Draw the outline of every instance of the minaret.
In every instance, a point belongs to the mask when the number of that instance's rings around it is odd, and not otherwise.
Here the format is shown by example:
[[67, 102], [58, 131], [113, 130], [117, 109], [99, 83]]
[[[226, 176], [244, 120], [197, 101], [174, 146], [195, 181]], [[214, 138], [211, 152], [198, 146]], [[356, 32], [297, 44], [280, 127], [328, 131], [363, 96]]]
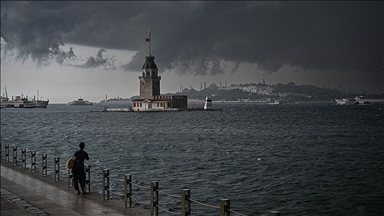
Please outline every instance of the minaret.
[[161, 76], [158, 76], [158, 70], [157, 66], [154, 61], [155, 57], [151, 55], [151, 50], [150, 41], [151, 31], [149, 27], [148, 34], [148, 38], [146, 38], [146, 41], [149, 42], [149, 55], [145, 57], [146, 60], [142, 68], [142, 76], [139, 76], [140, 84], [140, 98], [149, 99], [156, 95], [160, 95], [160, 84]]

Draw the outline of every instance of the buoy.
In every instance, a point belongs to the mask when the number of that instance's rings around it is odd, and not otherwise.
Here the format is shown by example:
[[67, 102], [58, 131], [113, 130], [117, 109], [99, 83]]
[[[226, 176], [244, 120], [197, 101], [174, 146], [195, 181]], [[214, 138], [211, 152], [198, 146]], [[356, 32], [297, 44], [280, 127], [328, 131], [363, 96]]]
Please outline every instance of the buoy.
[[212, 100], [207, 96], [206, 96], [204, 108], [205, 110], [209, 109], [213, 109]]

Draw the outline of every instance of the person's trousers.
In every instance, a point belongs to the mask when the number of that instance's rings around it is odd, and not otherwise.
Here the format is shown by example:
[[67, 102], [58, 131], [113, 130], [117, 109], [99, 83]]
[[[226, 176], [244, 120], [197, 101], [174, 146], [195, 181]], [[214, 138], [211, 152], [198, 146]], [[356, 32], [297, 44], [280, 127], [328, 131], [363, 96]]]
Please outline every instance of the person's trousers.
[[74, 173], [74, 186], [75, 190], [79, 191], [79, 185], [80, 183], [81, 190], [84, 191], [85, 191], [84, 188], [85, 190], [86, 174], [84, 173]]

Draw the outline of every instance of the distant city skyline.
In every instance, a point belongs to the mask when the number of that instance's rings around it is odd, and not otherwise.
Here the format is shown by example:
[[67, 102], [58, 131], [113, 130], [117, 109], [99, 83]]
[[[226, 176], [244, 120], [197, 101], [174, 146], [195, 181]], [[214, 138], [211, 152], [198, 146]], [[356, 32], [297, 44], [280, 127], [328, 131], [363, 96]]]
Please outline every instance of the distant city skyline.
[[39, 95], [53, 103], [67, 103], [80, 97], [87, 100], [97, 102], [104, 99], [107, 94], [109, 98], [138, 96], [141, 68], [149, 52], [147, 39], [149, 25], [151, 29], [151, 52], [160, 71], [162, 93], [171, 93], [179, 91], [181, 85], [199, 90], [202, 84], [221, 84], [260, 83], [264, 78], [267, 84], [287, 83], [293, 82], [297, 85], [313, 85], [332, 88], [340, 86], [367, 89], [380, 89], [384, 92], [383, 52], [383, 18], [382, 14], [383, 2], [320, 2], [315, 1], [305, 2], [244, 2], [206, 2], [202, 1], [172, 2], [113, 2], [107, 1], [85, 2], [30, 1], [24, 2], [1, 1], [1, 94], [7, 86], [8, 96], [24, 94], [33, 97], [39, 89]]

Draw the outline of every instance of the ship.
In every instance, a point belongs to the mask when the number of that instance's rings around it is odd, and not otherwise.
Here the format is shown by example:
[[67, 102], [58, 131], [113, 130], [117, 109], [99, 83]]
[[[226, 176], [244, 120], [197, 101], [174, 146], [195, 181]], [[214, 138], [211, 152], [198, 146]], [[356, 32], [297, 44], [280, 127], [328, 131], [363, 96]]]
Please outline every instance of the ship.
[[34, 97], [32, 101], [36, 103], [36, 108], [47, 108], [49, 102], [49, 98], [48, 100], [38, 99], [39, 97], [39, 90], [37, 90], [37, 99], [36, 101]]
[[36, 100], [34, 96], [34, 98], [30, 100], [27, 96], [17, 96], [9, 98], [7, 92], [6, 87], [5, 89], [5, 93], [2, 97], [1, 95], [0, 106], [2, 108], [45, 108], [48, 106], [49, 100]]
[[341, 99], [335, 99], [336, 104], [341, 105], [357, 105], [358, 103], [355, 98], [343, 98]]
[[362, 96], [356, 96], [355, 98], [351, 98], [335, 99], [336, 103], [339, 105], [371, 105], [380, 104], [384, 104], [384, 99], [369, 99]]
[[81, 98], [77, 99], [79, 100], [75, 100], [73, 101], [68, 103], [68, 105], [93, 105], [93, 103], [86, 100], [84, 100]]
[[47, 108], [49, 101], [50, 100], [38, 100], [34, 101], [36, 102], [36, 108]]

